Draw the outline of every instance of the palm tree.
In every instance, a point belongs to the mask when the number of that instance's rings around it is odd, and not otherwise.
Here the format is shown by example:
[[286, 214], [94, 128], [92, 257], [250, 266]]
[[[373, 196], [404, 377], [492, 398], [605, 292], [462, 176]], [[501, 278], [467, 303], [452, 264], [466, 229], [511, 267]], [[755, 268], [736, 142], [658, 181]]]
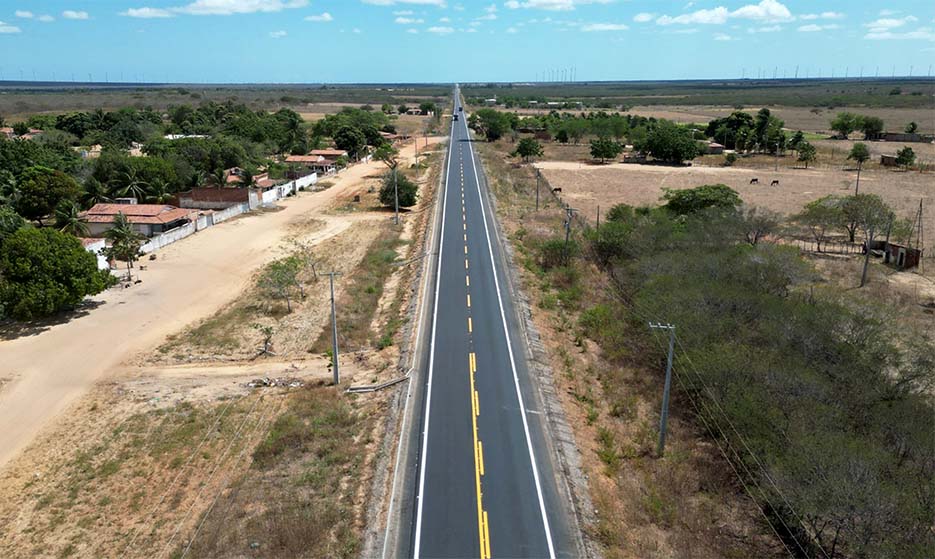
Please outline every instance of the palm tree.
[[190, 180], [189, 185], [194, 188], [199, 188], [204, 186], [207, 181], [208, 177], [204, 171], [199, 170], [193, 173]]
[[251, 188], [256, 186], [256, 180], [254, 175], [251, 171], [244, 169], [240, 177], [240, 187], [245, 188]]
[[149, 186], [147, 190], [147, 202], [151, 203], [162, 204], [166, 203], [174, 195], [171, 191], [170, 186], [165, 180], [156, 178]]
[[81, 203], [84, 208], [89, 208], [99, 203], [104, 203], [112, 201], [112, 197], [108, 196], [107, 190], [95, 177], [90, 177], [85, 183], [83, 192], [80, 199]]
[[218, 187], [219, 188], [226, 186], [227, 174], [224, 169], [219, 167], [209, 175], [209, 182]]
[[107, 114], [101, 107], [91, 113], [91, 122], [94, 127], [99, 130], [106, 130], [107, 120]]
[[112, 194], [115, 194], [119, 197], [132, 197], [138, 200], [144, 199], [148, 185], [144, 179], [140, 177], [136, 169], [130, 168], [113, 181], [112, 190]]
[[19, 195], [19, 193], [14, 175], [9, 171], [0, 169], [0, 203], [12, 205]]
[[131, 270], [133, 263], [139, 255], [145, 237], [133, 229], [132, 225], [124, 213], [119, 212], [114, 219], [112, 228], [105, 232], [105, 238], [110, 242], [110, 246], [105, 249], [105, 253], [109, 258], [121, 260], [127, 262], [127, 280], [132, 279]]
[[63, 200], [55, 210], [56, 227], [62, 232], [71, 234], [77, 237], [86, 236], [90, 233], [85, 220], [80, 214], [80, 210], [77, 204], [71, 201]]

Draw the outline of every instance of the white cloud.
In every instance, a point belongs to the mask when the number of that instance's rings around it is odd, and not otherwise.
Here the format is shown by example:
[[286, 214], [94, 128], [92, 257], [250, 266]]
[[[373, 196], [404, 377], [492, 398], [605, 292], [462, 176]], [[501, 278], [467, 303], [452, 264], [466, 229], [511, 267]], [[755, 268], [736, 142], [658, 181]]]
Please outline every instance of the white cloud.
[[394, 20], [395, 23], [404, 25], [424, 23], [424, 20], [420, 18], [398, 17]]
[[287, 36], [287, 32], [283, 30], [277, 30], [279, 31], [274, 31], [269, 33], [269, 36], [274, 39], [279, 39]]
[[814, 20], [821, 19], [832, 20], [843, 19], [845, 16], [845, 14], [839, 12], [828, 11], [824, 12], [811, 14], [804, 14], [798, 17], [799, 19], [806, 20]]
[[395, 11], [392, 11], [393, 15], [400, 16], [414, 15], [413, 14], [415, 13], [411, 10], [399, 10]]
[[222, 15], [247, 14], [261, 12], [270, 13], [284, 10], [304, 7], [308, 5], [308, 0], [196, 0], [184, 6], [169, 8], [173, 12], [182, 13], [192, 15]]
[[510, 0], [504, 3], [506, 7], [512, 9], [525, 8], [540, 9], [556, 11], [569, 11], [574, 10], [577, 6], [589, 4], [608, 4], [614, 0], [528, 0], [524, 1]]
[[426, 31], [430, 33], [442, 35], [453, 33], [455, 31], [454, 28], [447, 26], [431, 26]]
[[747, 29], [748, 33], [754, 34], [761, 33], [769, 33], [778, 32], [782, 30], [782, 26], [776, 25], [771, 26], [767, 26]]
[[730, 35], [722, 33], [716, 33], [714, 36], [714, 40], [717, 41], [730, 41], [733, 39]]
[[870, 40], [914, 40], [935, 41], [935, 31], [931, 28], [925, 27], [910, 31], [894, 31], [883, 29], [871, 29], [863, 38]]
[[362, 33], [361, 29], [357, 28], [353, 28], [352, 31], [352, 33], [356, 34], [360, 34]]
[[31, 19], [35, 16], [32, 12], [23, 10], [16, 10], [14, 13], [17, 18], [30, 19]]
[[884, 9], [879, 12], [879, 16], [884, 17], [891, 16], [900, 13], [900, 10]]
[[828, 24], [824, 25], [816, 24], [809, 24], [798, 27], [798, 32], [818, 32], [828, 30], [832, 30], [840, 28], [840, 26], [836, 24]]
[[419, 33], [417, 29], [411, 28], [410, 28], [406, 30], [407, 33], [412, 34], [417, 34]]
[[0, 34], [11, 34], [20, 33], [21, 29], [19, 27], [5, 23], [2, 21], [0, 21]]
[[864, 24], [864, 27], [871, 28], [871, 31], [879, 31], [892, 29], [904, 26], [904, 25], [918, 21], [916, 17], [910, 15], [902, 18], [881, 18], [869, 23]]
[[490, 21], [495, 20], [497, 19], [497, 15], [493, 13], [489, 13], [475, 18], [476, 21]]
[[633, 18], [633, 22], [643, 23], [650, 22], [655, 18], [656, 14], [652, 13], [644, 12], [636, 14]]
[[594, 23], [582, 26], [581, 30], [585, 32], [594, 32], [617, 31], [624, 31], [630, 28], [624, 24], [602, 23]]
[[485, 12], [489, 14], [497, 12], [497, 8], [496, 4], [491, 4], [491, 5], [485, 8], [484, 9]]
[[48, 23], [54, 21], [54, 17], [50, 15], [45, 14], [40, 16], [37, 19], [42, 22]]
[[451, 21], [449, 17], [441, 17], [439, 20], [439, 22], [444, 23], [450, 23], [450, 21]]
[[332, 15], [328, 12], [323, 12], [323, 13], [316, 15], [307, 16], [303, 19], [307, 21], [320, 22], [330, 22], [334, 19]]
[[506, 33], [511, 34], [516, 34], [518, 31], [519, 30], [515, 27], [510, 27], [506, 29]]
[[85, 11], [66, 10], [62, 12], [62, 17], [66, 19], [77, 20], [85, 20], [89, 19], [89, 14]]
[[150, 19], [148, 18], [170, 18], [175, 16], [170, 11], [158, 8], [143, 7], [141, 8], [131, 8], [124, 12], [121, 12], [119, 15], [128, 17]]
[[663, 15], [655, 21], [660, 25], [683, 24], [724, 24], [730, 19], [741, 19], [764, 23], [778, 23], [792, 21], [794, 17], [789, 9], [783, 4], [775, 0], [762, 0], [757, 4], [751, 4], [745, 5], [733, 11], [721, 6], [710, 9], [704, 9], [689, 13], [676, 16]]

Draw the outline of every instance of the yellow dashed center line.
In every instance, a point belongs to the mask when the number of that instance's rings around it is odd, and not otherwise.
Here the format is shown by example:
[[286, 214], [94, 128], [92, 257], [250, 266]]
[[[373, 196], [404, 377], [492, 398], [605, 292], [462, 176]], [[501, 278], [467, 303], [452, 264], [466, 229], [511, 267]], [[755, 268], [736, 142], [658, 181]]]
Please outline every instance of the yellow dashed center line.
[[467, 294], [467, 307], [470, 308], [471, 306], [471, 298], [470, 294]]
[[472, 318], [470, 317], [468, 317], [468, 332], [471, 333], [472, 333]]
[[466, 286], [469, 287], [470, 287], [470, 279], [469, 275], [466, 275]]

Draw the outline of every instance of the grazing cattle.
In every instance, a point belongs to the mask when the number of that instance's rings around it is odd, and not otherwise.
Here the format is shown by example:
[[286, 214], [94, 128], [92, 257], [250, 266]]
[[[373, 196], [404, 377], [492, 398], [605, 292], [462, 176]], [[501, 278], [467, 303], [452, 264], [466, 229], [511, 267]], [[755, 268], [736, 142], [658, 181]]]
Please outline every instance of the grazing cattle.
[[770, 186], [778, 186], [780, 185], [780, 181], [778, 180], [772, 180]]
[[552, 191], [554, 193], [558, 193], [562, 192], [562, 188], [558, 187], [559, 188], [553, 188]]
[[752, 178], [749, 184], [759, 184], [758, 178]]

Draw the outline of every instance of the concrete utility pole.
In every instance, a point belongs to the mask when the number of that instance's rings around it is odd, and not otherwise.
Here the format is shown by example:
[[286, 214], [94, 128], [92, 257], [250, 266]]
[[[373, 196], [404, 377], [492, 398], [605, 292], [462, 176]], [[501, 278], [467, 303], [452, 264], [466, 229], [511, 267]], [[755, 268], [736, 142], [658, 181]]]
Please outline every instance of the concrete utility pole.
[[539, 212], [539, 200], [540, 196], [539, 192], [540, 186], [540, 180], [541, 172], [537, 167], [536, 172], [536, 211]]
[[577, 212], [579, 210], [569, 207], [565, 207], [566, 214], [566, 218], [564, 223], [565, 231], [565, 238], [564, 247], [563, 251], [565, 260], [567, 261], [568, 255], [568, 245], [570, 238], [571, 225], [574, 212]]
[[666, 373], [664, 387], [659, 436], [657, 452], [660, 457], [663, 455], [666, 435], [672, 371], [675, 337], [675, 326], [670, 324], [655, 324], [650, 322], [648, 326], [652, 329], [660, 329], [669, 331], [669, 338]]
[[337, 386], [340, 384], [339, 364], [339, 355], [337, 335], [336, 312], [334, 290], [334, 276], [342, 274], [333, 271], [328, 273], [330, 280], [331, 308], [332, 334], [332, 353], [333, 377], [334, 385]]
[[397, 166], [394, 166], [393, 169], [394, 196], [395, 212], [395, 225], [399, 225], [399, 205], [398, 196], [397, 173]]

